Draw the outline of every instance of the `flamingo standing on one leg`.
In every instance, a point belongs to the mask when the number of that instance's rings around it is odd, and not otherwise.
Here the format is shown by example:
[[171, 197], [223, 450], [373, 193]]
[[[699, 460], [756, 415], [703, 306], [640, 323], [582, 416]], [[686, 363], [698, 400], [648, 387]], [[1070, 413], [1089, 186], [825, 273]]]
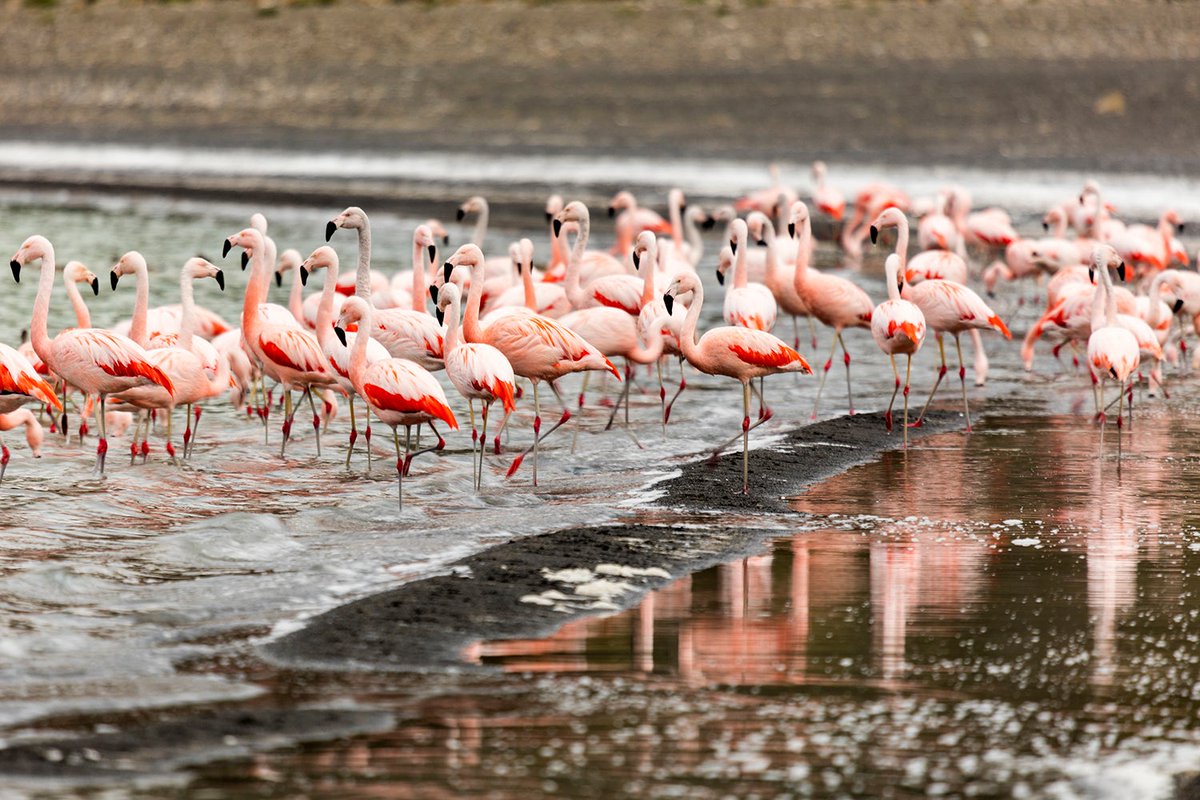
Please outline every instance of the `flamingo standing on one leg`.
[[35, 351], [47, 366], [71, 385], [79, 389], [89, 398], [96, 397], [100, 401], [95, 407], [100, 436], [97, 446], [97, 470], [103, 475], [108, 444], [106, 435], [105, 404], [109, 394], [149, 383], [159, 384], [170, 393], [173, 389], [170, 379], [161, 369], [149, 362], [146, 351], [129, 338], [104, 330], [93, 328], [67, 330], [51, 339], [47, 331], [50, 297], [55, 277], [55, 262], [53, 246], [43, 237], [35, 235], [27, 238], [10, 262], [14, 277], [19, 282], [21, 266], [41, 258], [40, 274], [30, 331]]
[[[483, 458], [487, 434], [488, 413], [493, 402], [499, 399], [503, 408], [505, 421], [514, 410], [515, 376], [511, 365], [500, 351], [488, 344], [463, 342], [459, 326], [461, 310], [459, 288], [453, 283], [446, 283], [441, 290], [437, 302], [439, 319], [448, 312], [444, 363], [448, 377], [462, 396], [467, 399], [472, 424], [472, 447], [474, 484], [477, 491], [481, 488]], [[474, 406], [476, 399], [481, 403], [482, 433], [477, 437]], [[478, 447], [478, 462], [475, 461]]]
[[789, 233], [794, 237], [799, 236], [798, 254], [794, 276], [795, 290], [813, 317], [835, 330], [829, 357], [825, 364], [811, 418], [817, 418], [822, 390], [832, 364], [833, 356], [839, 344], [843, 352], [847, 379], [849, 415], [854, 416], [850, 371], [851, 358], [842, 338], [842, 329], [855, 327], [870, 328], [874, 306], [866, 292], [849, 280], [810, 269], [808, 265], [807, 249], [811, 238], [811, 221], [807, 207], [801, 200], [792, 205]]
[[[566, 374], [590, 370], [607, 370], [620, 379], [620, 375], [611, 362], [583, 338], [555, 320], [535, 314], [507, 315], [494, 320], [486, 326], [479, 324], [480, 296], [474, 292], [469, 296], [463, 323], [463, 335], [466, 341], [490, 344], [504, 354], [516, 374], [533, 382], [535, 408], [533, 445], [514, 459], [508, 471], [509, 476], [513, 475], [531, 450], [534, 456], [534, 485], [537, 485], [537, 470], [540, 441], [569, 420], [571, 415], [553, 382]], [[444, 264], [444, 275], [447, 282], [455, 268], [461, 265], [471, 270], [473, 282], [484, 278], [484, 261], [483, 252], [475, 245], [463, 245]], [[539, 383], [547, 380], [562, 406], [563, 412], [558, 422], [542, 435], [541, 428]], [[499, 447], [499, 431], [495, 443]]]
[[[742, 427], [743, 453], [743, 494], [748, 494], [748, 432], [770, 418], [765, 415], [752, 425], [750, 421], [750, 383], [753, 379], [784, 372], [812, 372], [811, 367], [799, 353], [769, 332], [731, 326], [713, 328], [697, 339], [697, 327], [703, 304], [703, 286], [696, 275], [683, 273], [673, 281], [663, 299], [669, 314], [676, 296], [692, 292], [692, 299], [684, 324], [680, 344], [687, 361], [703, 373], [734, 378], [742, 383], [744, 412]], [[714, 454], [724, 448], [723, 444]]]
[[[350, 375], [356, 391], [362, 396], [377, 418], [392, 428], [397, 460], [398, 491], [399, 507], [403, 508], [402, 480], [414, 454], [409, 454], [407, 445], [411, 428], [441, 419], [454, 430], [458, 428], [457, 422], [447, 403], [443, 390], [432, 374], [411, 360], [394, 358], [368, 363], [367, 350], [374, 328], [372, 317], [374, 312], [367, 300], [357, 296], [346, 299], [334, 334], [346, 345], [346, 327], [351, 323], [357, 323], [359, 333], [350, 352]], [[401, 453], [398, 431], [399, 425], [406, 428], [405, 453]], [[434, 449], [441, 449], [445, 442], [440, 437]]]
[[892, 429], [892, 409], [901, 384], [900, 378], [895, 362], [895, 354], [903, 354], [908, 359], [903, 387], [904, 409], [904, 447], [908, 442], [908, 403], [910, 384], [912, 356], [921, 349], [926, 333], [925, 317], [918, 306], [899, 297], [904, 280], [899, 276], [901, 265], [899, 256], [893, 253], [888, 256], [885, 265], [888, 299], [877, 305], [873, 311], [871, 329], [872, 335], [882, 351], [889, 356], [895, 378], [895, 387], [884, 419], [889, 433]]
[[[31, 363], [15, 349], [0, 343], [0, 415], [10, 415], [20, 411], [23, 404], [35, 399], [47, 406], [61, 410], [63, 406], [50, 385], [39, 375]], [[2, 481], [10, 456], [8, 448], [0, 440], [0, 481]], [[1, 431], [9, 428], [0, 427]], [[29, 444], [33, 447], [32, 439]]]

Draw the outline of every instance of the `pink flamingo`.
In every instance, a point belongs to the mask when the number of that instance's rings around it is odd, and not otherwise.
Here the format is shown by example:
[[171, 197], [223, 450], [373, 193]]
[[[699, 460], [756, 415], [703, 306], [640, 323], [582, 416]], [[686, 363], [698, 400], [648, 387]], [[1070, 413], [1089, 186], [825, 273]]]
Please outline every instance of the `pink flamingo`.
[[653, 210], [640, 206], [631, 192], [623, 190], [614, 195], [608, 206], [608, 214], [610, 218], [616, 218], [617, 240], [613, 252], [623, 254], [630, 249], [637, 234], [643, 231], [669, 235], [673, 233], [670, 222]]
[[[513, 460], [508, 471], [509, 476], [515, 473], [531, 449], [534, 455], [534, 482], [536, 486], [539, 443], [572, 417], [553, 382], [564, 375], [589, 370], [607, 370], [620, 379], [620, 375], [610, 361], [584, 339], [557, 321], [535, 314], [509, 315], [498, 318], [485, 327], [479, 322], [480, 300], [478, 293], [471, 293], [463, 321], [463, 336], [466, 341], [489, 344], [504, 354], [516, 374], [533, 382], [535, 410], [533, 446]], [[473, 279], [482, 280], [485, 268], [483, 254], [476, 245], [463, 245], [444, 264], [444, 276], [448, 280], [454, 269], [461, 265], [471, 270]], [[539, 383], [546, 380], [561, 404], [563, 413], [557, 423], [541, 435]], [[499, 430], [495, 438], [495, 451], [499, 452]]]
[[[481, 488], [483, 459], [487, 434], [488, 413], [492, 403], [500, 400], [504, 413], [504, 425], [515, 408], [515, 376], [511, 365], [500, 351], [488, 344], [464, 342], [459, 327], [461, 308], [458, 285], [447, 283], [440, 292], [437, 303], [439, 319], [448, 312], [445, 357], [445, 369], [451, 382], [468, 403], [472, 429], [472, 448], [474, 484], [477, 491]], [[474, 402], [481, 401], [482, 433], [476, 430]], [[476, 449], [479, 457], [476, 463]]]
[[1109, 242], [1126, 262], [1132, 265], [1141, 272], [1146, 270], [1161, 271], [1170, 266], [1174, 257], [1173, 233], [1183, 233], [1184, 226], [1178, 214], [1173, 210], [1167, 210], [1162, 214], [1156, 228], [1145, 225], [1130, 225], [1117, 236], [1113, 237]]
[[[1097, 291], [1104, 291], [1104, 324], [1095, 327], [1088, 340], [1087, 359], [1092, 375], [1099, 378], [1099, 416], [1101, 423], [1105, 421], [1103, 396], [1105, 383], [1110, 376], [1118, 383], [1118, 408], [1117, 427], [1122, 427], [1123, 401], [1126, 384], [1139, 365], [1140, 359], [1139, 345], [1133, 333], [1118, 323], [1116, 301], [1112, 291], [1111, 277], [1108, 272], [1108, 265], [1113, 259], [1120, 260], [1115, 250], [1109, 246], [1098, 245], [1093, 252], [1091, 269], [1101, 272], [1101, 281]], [[1124, 264], [1120, 263], [1119, 269], [1123, 269]]]
[[[339, 258], [332, 248], [326, 245], [316, 249], [300, 267], [301, 275], [306, 279], [313, 272], [320, 269], [327, 269], [317, 314], [315, 331], [318, 343], [334, 372], [336, 380], [349, 399], [351, 428], [345, 465], [348, 470], [358, 434], [354, 400], [356, 392], [350, 376], [350, 353], [358, 333], [346, 333], [350, 345], [345, 344], [334, 334], [335, 314], [339, 314], [346, 298], [337, 292], [339, 273]], [[388, 351], [378, 342], [372, 339], [367, 343], [366, 360], [370, 364], [390, 358]], [[370, 443], [371, 433], [368, 406], [365, 430], [369, 472], [372, 458]]]
[[796, 290], [795, 277], [795, 262], [785, 263], [781, 260], [779, 245], [774, 225], [766, 215], [759, 212], [752, 212], [746, 219], [749, 235], [766, 244], [766, 259], [763, 283], [772, 292], [778, 307], [792, 317], [793, 348], [799, 348], [799, 337], [797, 317], [807, 318], [813, 349], [817, 347], [817, 337], [815, 325], [806, 305]]
[[891, 253], [885, 263], [885, 271], [888, 299], [876, 306], [872, 314], [871, 333], [880, 349], [889, 356], [895, 378], [895, 387], [885, 417], [885, 423], [888, 431], [892, 431], [892, 409], [901, 384], [900, 377], [895, 362], [895, 354], [904, 354], [907, 359], [906, 372], [903, 387], [904, 409], [904, 447], [908, 442], [908, 402], [910, 385], [912, 356], [920, 350], [926, 334], [925, 318], [920, 308], [910, 301], [902, 299], [900, 295], [904, 280], [900, 275], [901, 259], [897, 254]]
[[799, 198], [798, 194], [793, 188], [785, 186], [782, 181], [779, 166], [773, 163], [768, 166], [768, 171], [771, 181], [771, 185], [762, 189], [756, 190], [738, 199], [734, 205], [734, 209], [740, 212], [757, 211], [770, 216], [778, 213], [782, 194], [786, 209]]
[[[1011, 340], [1011, 333], [1004, 323], [975, 292], [960, 284], [945, 280], [927, 280], [910, 287], [906, 280], [901, 294], [916, 305], [924, 315], [927, 327], [936, 332], [942, 361], [938, 377], [920, 416], [914, 426], [920, 426], [930, 403], [948, 368], [946, 364], [942, 334], [948, 333], [954, 336], [959, 358], [959, 372], [967, 431], [971, 431], [969, 411], [965, 386], [965, 368], [961, 351], [960, 334], [973, 329], [995, 329]], [[896, 253], [903, 267], [908, 241], [908, 220], [899, 209], [888, 208], [872, 222], [870, 236], [874, 244], [877, 240], [880, 227], [896, 227], [898, 232]]]
[[655, 272], [658, 261], [656, 235], [651, 232], [645, 231], [638, 235], [631, 256], [633, 264], [643, 278], [642, 308], [638, 315], [637, 329], [640, 336], [654, 344], [656, 331], [662, 343], [662, 353], [677, 356], [679, 360], [680, 376], [679, 385], [671, 400], [667, 402], [660, 357], [657, 368], [664, 434], [674, 402], [686, 388], [686, 378], [683, 372], [684, 359], [678, 342], [687, 310], [683, 303], [673, 303], [672, 313], [667, 312], [661, 294], [657, 292], [655, 285]]
[[875, 218], [885, 210], [894, 207], [905, 212], [911, 205], [911, 200], [903, 191], [887, 183], [877, 182], [868, 185], [860, 190], [856, 197], [852, 217], [842, 230], [841, 244], [847, 255], [854, 261], [860, 260], [862, 255], [862, 243], [869, 233], [868, 220]]
[[[12, 415], [20, 411], [23, 404], [35, 399], [47, 406], [60, 410], [64, 407], [52, 388], [36, 371], [31, 363], [15, 349], [0, 343], [0, 415]], [[8, 449], [0, 440], [0, 481], [2, 481], [11, 454]], [[12, 417], [13, 422], [17, 423], [18, 417]], [[0, 427], [0, 431], [10, 428]], [[29, 444], [33, 447], [32, 439]]]
[[[696, 275], [682, 274], [673, 281], [663, 299], [669, 314], [677, 296], [692, 293], [692, 299], [685, 320], [680, 343], [685, 357], [692, 366], [707, 374], [731, 377], [742, 383], [744, 412], [741, 437], [743, 441], [743, 494], [748, 494], [748, 432], [770, 418], [769, 414], [763, 416], [752, 425], [750, 421], [750, 384], [753, 379], [784, 372], [802, 372], [811, 374], [811, 368], [800, 354], [770, 333], [751, 329], [728, 326], [712, 328], [697, 340], [697, 327], [703, 304], [703, 286]], [[724, 444], [714, 451], [714, 455], [724, 448]]]
[[811, 238], [811, 222], [807, 206], [801, 200], [792, 205], [789, 233], [800, 240], [794, 280], [796, 293], [803, 301], [812, 316], [835, 331], [829, 357], [824, 366], [811, 419], [817, 418], [822, 390], [830, 369], [835, 350], [840, 345], [843, 352], [847, 380], [849, 415], [854, 415], [850, 373], [851, 357], [842, 339], [842, 330], [849, 327], [870, 328], [874, 304], [862, 289], [847, 279], [823, 273], [808, 267], [807, 246]]
[[104, 414], [107, 395], [150, 382], [162, 386], [169, 392], [173, 392], [171, 380], [164, 372], [149, 361], [145, 350], [125, 336], [94, 328], [66, 330], [52, 339], [47, 330], [50, 297], [55, 277], [55, 262], [53, 246], [43, 237], [35, 235], [25, 240], [10, 262], [14, 278], [19, 282], [21, 267], [29, 262], [41, 259], [41, 270], [31, 324], [31, 337], [35, 351], [51, 370], [84, 393], [88, 398], [97, 397], [96, 416], [100, 432], [97, 448], [97, 468], [102, 475], [108, 446]]
[[533, 254], [533, 242], [526, 238], [510, 245], [510, 255], [522, 284], [512, 287], [497, 298], [491, 311], [484, 317], [483, 324], [487, 324], [492, 315], [500, 315], [513, 312], [522, 313], [528, 311], [556, 319], [569, 312], [572, 307], [565, 290], [561, 284], [534, 280]]
[[[769, 288], [760, 283], [750, 283], [747, 278], [746, 255], [748, 248], [748, 229], [745, 220], [737, 219], [732, 222], [731, 254], [737, 252], [733, 265], [733, 284], [726, 290], [723, 311], [725, 323], [769, 332], [774, 326], [778, 310], [774, 296]], [[729, 263], [723, 259], [718, 265], [717, 272], [718, 283], [723, 285]]]
[[[836, 222], [843, 220], [846, 204], [845, 199], [841, 192], [834, 187], [828, 185], [826, 181], [827, 166], [823, 161], [817, 160], [812, 163], [811, 172], [814, 185], [813, 196], [813, 202], [820, 212], [829, 217]], [[790, 208], [790, 201], [783, 209]]]
[[313, 416], [313, 425], [318, 457], [320, 453], [320, 420], [312, 395], [313, 388], [324, 388], [336, 382], [333, 373], [315, 336], [302, 328], [265, 321], [259, 313], [259, 306], [267, 296], [270, 265], [267, 259], [263, 235], [255, 228], [248, 228], [227, 238], [223, 245], [223, 256], [234, 246], [248, 249], [252, 254], [249, 278], [242, 311], [242, 329], [245, 340], [260, 363], [265, 374], [284, 386], [285, 417], [282, 427], [283, 438], [280, 455], [284, 457], [295, 411], [292, 395], [293, 390], [301, 389], [308, 397]]
[[[376, 328], [372, 332], [372, 338], [378, 340], [394, 358], [409, 358], [429, 371], [441, 370], [444, 344], [442, 328], [426, 310], [389, 308], [377, 310], [372, 316]], [[356, 229], [358, 233], [358, 260], [354, 294], [369, 301], [372, 296], [371, 243], [369, 219], [361, 208], [349, 207], [327, 224], [326, 237], [327, 242], [338, 228]], [[426, 290], [422, 288], [420, 294], [422, 304]], [[414, 285], [418, 282], [414, 275]]]
[[[34, 458], [41, 458], [41, 446], [45, 437], [44, 431], [35, 414], [27, 408], [22, 408], [12, 412], [0, 414], [0, 432], [9, 431], [19, 427], [24, 427], [26, 440]], [[10, 457], [7, 447], [0, 440], [0, 481], [2, 481], [5, 469]]]
[[636, 317], [640, 310], [643, 281], [631, 275], [607, 275], [596, 278], [583, 287], [580, 276], [590, 232], [590, 217], [587, 207], [579, 201], [571, 201], [556, 218], [559, 223], [557, 235], [562, 236], [561, 223], [573, 222], [578, 225], [578, 232], [573, 246], [570, 251], [565, 287], [568, 298], [577, 310], [595, 307], [609, 307], [618, 309]]
[[[470, 241], [482, 249], [485, 245], [490, 213], [488, 201], [484, 197], [476, 195], [469, 198], [459, 207], [456, 213], [457, 222], [463, 222], [468, 215], [476, 214], [476, 223]], [[512, 265], [510, 259], [503, 257], [488, 258], [485, 264], [485, 275], [488, 279], [495, 278], [508, 278], [512, 273]]]
[[[391, 358], [368, 364], [367, 347], [375, 328], [372, 318], [374, 312], [368, 300], [356, 296], [346, 299], [334, 334], [347, 345], [346, 326], [357, 322], [359, 333], [350, 352], [350, 376], [355, 389], [382, 422], [392, 428], [397, 464], [399, 508], [403, 509], [402, 479], [414, 457], [420, 453], [408, 453], [408, 444], [412, 428], [440, 419], [453, 429], [458, 429], [457, 422], [447, 403], [443, 390], [431, 373], [410, 360]], [[406, 445], [402, 456], [398, 433], [399, 425], [406, 428]], [[427, 450], [440, 450], [445, 444], [439, 435], [438, 444]]]

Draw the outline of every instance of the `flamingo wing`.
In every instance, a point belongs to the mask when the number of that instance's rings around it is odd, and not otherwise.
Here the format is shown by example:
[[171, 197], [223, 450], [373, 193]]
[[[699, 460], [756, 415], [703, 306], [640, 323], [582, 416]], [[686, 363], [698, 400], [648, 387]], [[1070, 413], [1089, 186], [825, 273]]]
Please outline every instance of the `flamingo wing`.
[[407, 360], [394, 358], [372, 364], [363, 377], [361, 389], [365, 399], [376, 408], [403, 414], [425, 413], [431, 417], [443, 421], [453, 429], [458, 429], [458, 424], [449, 406], [441, 386], [431, 374], [415, 363]]
[[17, 351], [6, 345], [0, 344], [0, 394], [21, 394], [29, 396], [58, 409], [62, 409], [62, 404], [50, 386], [38, 373], [31, 363]]
[[264, 326], [259, 336], [258, 345], [264, 356], [278, 366], [300, 372], [328, 375], [330, 371], [323, 353], [316, 339], [312, 334], [295, 327], [273, 326]]

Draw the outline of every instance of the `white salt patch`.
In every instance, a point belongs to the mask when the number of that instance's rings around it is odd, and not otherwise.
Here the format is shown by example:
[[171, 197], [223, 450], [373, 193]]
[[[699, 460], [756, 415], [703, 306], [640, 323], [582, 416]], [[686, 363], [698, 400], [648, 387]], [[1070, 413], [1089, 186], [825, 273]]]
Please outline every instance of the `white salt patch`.
[[637, 577], [656, 577], [667, 579], [671, 577], [670, 573], [660, 567], [641, 568], [612, 564], [600, 564], [595, 569], [596, 574], [628, 578]]
[[533, 594], [521, 596], [519, 602], [545, 606], [550, 606], [554, 605], [555, 601], [541, 595]]
[[613, 598], [633, 590], [633, 586], [625, 582], [619, 581], [596, 580], [576, 586], [576, 593], [582, 597], [592, 597], [602, 600], [609, 601]]
[[584, 568], [570, 568], [558, 571], [542, 570], [543, 577], [550, 581], [566, 583], [585, 583], [589, 581], [594, 577], [592, 571]]

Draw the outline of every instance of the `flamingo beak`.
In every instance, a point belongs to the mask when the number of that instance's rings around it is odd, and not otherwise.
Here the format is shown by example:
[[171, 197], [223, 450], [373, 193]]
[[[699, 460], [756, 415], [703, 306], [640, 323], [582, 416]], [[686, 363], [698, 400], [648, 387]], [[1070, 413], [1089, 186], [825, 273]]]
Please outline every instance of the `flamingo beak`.
[[342, 345], [343, 346], [347, 346], [347, 339], [345, 330], [339, 326], [335, 326], [334, 330], [335, 334]]
[[228, 253], [232, 248], [232, 242], [228, 239], [226, 239], [223, 244], [222, 253], [222, 258], [227, 257]]
[[1126, 279], [1126, 267], [1123, 261], [1117, 266], [1117, 273], [1119, 278], [1123, 283]]
[[224, 291], [225, 287], [225, 284], [223, 271], [219, 270], [218, 269], [214, 277], [221, 291]]
[[444, 310], [440, 307], [436, 309], [435, 313], [438, 324], [440, 325], [444, 324]]
[[701, 228], [704, 230], [711, 230], [715, 227], [716, 223], [716, 219], [711, 216], [706, 216], [701, 223]]
[[876, 226], [872, 225], [870, 229], [870, 235], [871, 241], [873, 245], [877, 244], [878, 236], [879, 232]]
[[332, 237], [337, 229], [337, 225], [335, 221], [331, 220], [326, 224], [325, 238], [326, 242], [330, 241]]
[[1181, 222], [1177, 224], [1176, 229], [1178, 234], [1183, 234], [1185, 230], [1185, 223]]
[[1095, 284], [1095, 279], [1094, 270], [1090, 267], [1088, 271], [1089, 278], [1089, 282]]
[[612, 206], [608, 206], [608, 215], [610, 218], [614, 218], [616, 214], [616, 209]]
[[91, 287], [93, 290], [94, 296], [99, 296], [99, 280], [96, 276], [91, 282]]
[[1177, 314], [1183, 310], [1183, 299], [1182, 297], [1175, 301], [1175, 305], [1171, 306], [1171, 314]]
[[243, 251], [241, 258], [241, 269], [244, 271], [249, 263], [250, 257], [249, 253]]
[[664, 305], [668, 315], [672, 314], [673, 312], [674, 297], [669, 293], [663, 295], [663, 299]]
[[447, 261], [445, 262], [443, 267], [444, 275], [444, 281], [449, 281], [454, 268], [454, 265]]
[[551, 212], [547, 211], [545, 213], [545, 220], [548, 224], [552, 221], [553, 216]]
[[719, 285], [723, 286], [724, 282], [724, 273], [718, 268], [716, 274], [717, 280]]
[[450, 238], [448, 234], [446, 234], [442, 237], [442, 241], [444, 246], [448, 246], [450, 243]]
[[274, 276], [275, 283], [277, 288], [282, 286], [283, 280], [282, 273], [276, 272]]
[[640, 268], [640, 256], [637, 250], [634, 250], [631, 255], [632, 262], [635, 268], [635, 270]]
[[117, 288], [120, 276], [115, 271], [110, 273], [110, 285], [112, 290], [115, 291]]
[[14, 259], [10, 261], [10, 265], [14, 279], [18, 283], [20, 282], [20, 278], [21, 264], [18, 260]]
[[306, 286], [309, 275], [309, 270], [302, 265], [300, 268], [300, 275], [302, 286]]
[[788, 229], [789, 237], [793, 239], [796, 238], [796, 227], [794, 222], [789, 222]]
[[427, 246], [427, 251], [431, 265], [432, 264], [436, 263], [437, 253], [436, 246], [431, 244]]
[[436, 304], [438, 299], [439, 291], [439, 287], [431, 284], [429, 287], [429, 293], [432, 301]]
[[1042, 225], [1043, 227], [1044, 232], [1048, 232], [1050, 227], [1048, 222], [1043, 221]]
[[558, 219], [555, 219], [552, 224], [554, 236], [559, 237], [561, 233], [562, 225], [562, 221]]
[[736, 256], [737, 252], [737, 248], [738, 246], [736, 240], [731, 240], [730, 245], [732, 253]]
[[460, 222], [464, 220], [466, 213], [464, 209], [460, 207], [456, 212], [456, 221]]

